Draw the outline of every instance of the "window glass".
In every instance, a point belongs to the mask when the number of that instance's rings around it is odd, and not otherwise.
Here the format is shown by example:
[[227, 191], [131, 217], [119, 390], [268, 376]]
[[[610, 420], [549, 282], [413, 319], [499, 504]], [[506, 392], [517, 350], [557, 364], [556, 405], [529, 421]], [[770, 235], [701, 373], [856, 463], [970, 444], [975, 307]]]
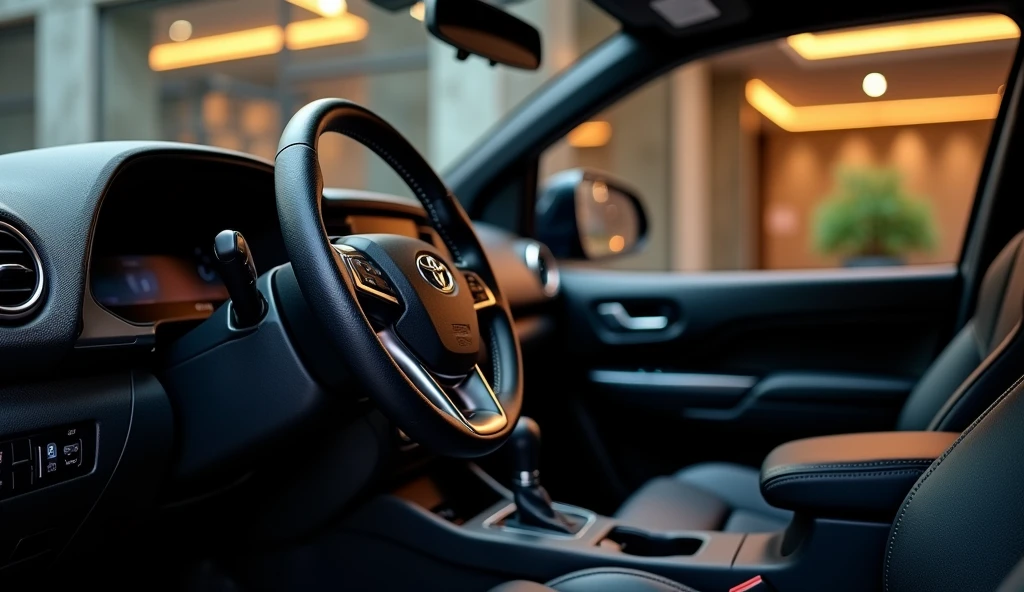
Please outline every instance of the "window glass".
[[646, 206], [650, 233], [642, 251], [593, 264], [631, 269], [680, 270], [788, 269], [946, 263], [957, 261], [992, 131], [1019, 37], [1019, 27], [1001, 15], [972, 15], [800, 35], [727, 52], [682, 67], [636, 91], [570, 133], [543, 156], [541, 179], [569, 167], [599, 168], [635, 189]]
[[[391, 12], [363, 0], [193, 0], [173, 3], [140, 1], [121, 3], [103, 11], [101, 36], [101, 138], [106, 139], [165, 139], [214, 145], [273, 158], [282, 126], [298, 107], [321, 97], [341, 97], [365, 105], [394, 125], [440, 170], [454, 161], [494, 124], [546, 80], [615, 30], [611, 20], [585, 0], [537, 0], [512, 5], [508, 8], [543, 31], [545, 60], [539, 72], [527, 72], [491, 66], [478, 57], [457, 61], [454, 49], [430, 38], [423, 24], [423, 4]], [[408, 189], [389, 167], [363, 146], [330, 133], [321, 140], [320, 151], [325, 185], [409, 195]]]

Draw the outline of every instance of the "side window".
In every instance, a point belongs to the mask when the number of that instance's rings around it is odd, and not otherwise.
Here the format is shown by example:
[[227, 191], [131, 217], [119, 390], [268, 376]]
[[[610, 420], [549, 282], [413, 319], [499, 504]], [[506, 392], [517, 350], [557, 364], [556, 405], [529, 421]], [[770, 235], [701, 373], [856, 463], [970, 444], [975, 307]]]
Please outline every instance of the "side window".
[[764, 270], [949, 263], [957, 261], [998, 110], [1020, 35], [1016, 23], [1002, 15], [974, 15], [796, 35], [739, 49], [685, 65], [639, 89], [572, 131], [542, 156], [540, 176], [542, 185], [562, 170], [579, 167], [596, 171], [634, 191], [646, 208], [648, 239], [631, 253], [591, 263], [599, 266], [643, 270]]

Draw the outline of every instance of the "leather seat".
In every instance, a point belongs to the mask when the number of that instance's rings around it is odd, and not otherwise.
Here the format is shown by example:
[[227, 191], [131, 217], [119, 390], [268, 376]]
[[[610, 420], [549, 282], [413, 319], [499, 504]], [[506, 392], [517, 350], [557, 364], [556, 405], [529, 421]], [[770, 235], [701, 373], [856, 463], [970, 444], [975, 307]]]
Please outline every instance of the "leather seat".
[[[1020, 462], [1020, 451], [1024, 449], [1024, 377], [1018, 376], [972, 424], [930, 465], [903, 500], [891, 526], [885, 546], [875, 556], [882, 575], [877, 587], [888, 592], [968, 592], [981, 591], [1018, 592], [1024, 585], [1024, 567], [1017, 567], [1024, 553], [1024, 506], [1020, 493], [1024, 486], [1024, 463]], [[491, 592], [695, 592], [686, 586], [654, 574], [616, 567], [573, 572], [543, 585], [531, 582], [509, 582]], [[827, 589], [830, 582], [844, 575], [830, 572], [827, 565], [810, 565], [805, 562], [830, 560], [830, 556], [796, 553], [786, 566], [777, 565], [763, 576], [779, 589]], [[685, 572], [686, 566], [669, 562], [651, 562], [652, 568]], [[724, 590], [739, 583], [726, 571], [716, 589]], [[875, 570], [877, 566], [865, 565], [854, 568]], [[810, 574], [823, 581], [807, 581]], [[615, 555], [609, 553], [607, 561], [616, 561]], [[706, 582], [709, 573], [701, 573]]]
[[697, 592], [693, 589], [654, 574], [627, 568], [594, 568], [571, 573], [544, 584], [521, 580], [506, 583], [492, 589], [491, 592]]
[[[994, 260], [983, 279], [973, 317], [948, 344], [921, 378], [909, 396], [898, 419], [897, 430], [926, 430], [961, 431], [988, 406], [1002, 389], [1013, 380], [1024, 356], [1024, 339], [1018, 339], [1019, 325], [1024, 312], [1024, 233], [1016, 235]], [[729, 463], [703, 463], [686, 468], [672, 476], [655, 478], [644, 485], [621, 506], [616, 515], [623, 523], [652, 531], [693, 530], [723, 530], [731, 532], [770, 532], [785, 527], [792, 514], [769, 507], [760, 494], [757, 469]]]

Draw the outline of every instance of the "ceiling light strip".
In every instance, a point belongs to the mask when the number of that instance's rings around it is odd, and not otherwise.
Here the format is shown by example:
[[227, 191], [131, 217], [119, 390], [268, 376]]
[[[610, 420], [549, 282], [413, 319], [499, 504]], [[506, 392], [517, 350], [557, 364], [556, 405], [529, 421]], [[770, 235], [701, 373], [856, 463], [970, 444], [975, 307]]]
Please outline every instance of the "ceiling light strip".
[[909, 23], [825, 33], [807, 33], [790, 36], [786, 41], [797, 54], [808, 60], [821, 60], [882, 53], [1011, 39], [1020, 37], [1020, 29], [1014, 21], [1006, 16], [993, 14]]
[[792, 132], [803, 132], [943, 123], [994, 119], [998, 113], [1001, 97], [996, 94], [939, 97], [808, 106], [793, 106], [759, 78], [748, 81], [745, 90], [747, 101], [760, 113], [784, 130]]
[[314, 19], [292, 22], [284, 31], [278, 26], [269, 26], [157, 45], [150, 49], [149, 61], [152, 71], [163, 71], [276, 54], [286, 46], [292, 50], [301, 50], [353, 42], [366, 38], [370, 27], [366, 20], [351, 14], [345, 14], [339, 17]]

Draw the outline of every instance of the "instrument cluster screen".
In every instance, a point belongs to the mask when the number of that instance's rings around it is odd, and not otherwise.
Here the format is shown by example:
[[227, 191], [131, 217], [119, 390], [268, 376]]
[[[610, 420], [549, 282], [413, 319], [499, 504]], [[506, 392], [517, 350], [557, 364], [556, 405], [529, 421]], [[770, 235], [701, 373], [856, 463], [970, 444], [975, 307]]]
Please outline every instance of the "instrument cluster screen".
[[227, 293], [209, 257], [198, 251], [193, 257], [172, 255], [111, 256], [97, 258], [92, 269], [92, 284], [93, 296], [100, 304], [126, 320], [137, 323], [149, 323], [165, 320], [181, 320], [207, 317], [218, 306], [228, 299]]

